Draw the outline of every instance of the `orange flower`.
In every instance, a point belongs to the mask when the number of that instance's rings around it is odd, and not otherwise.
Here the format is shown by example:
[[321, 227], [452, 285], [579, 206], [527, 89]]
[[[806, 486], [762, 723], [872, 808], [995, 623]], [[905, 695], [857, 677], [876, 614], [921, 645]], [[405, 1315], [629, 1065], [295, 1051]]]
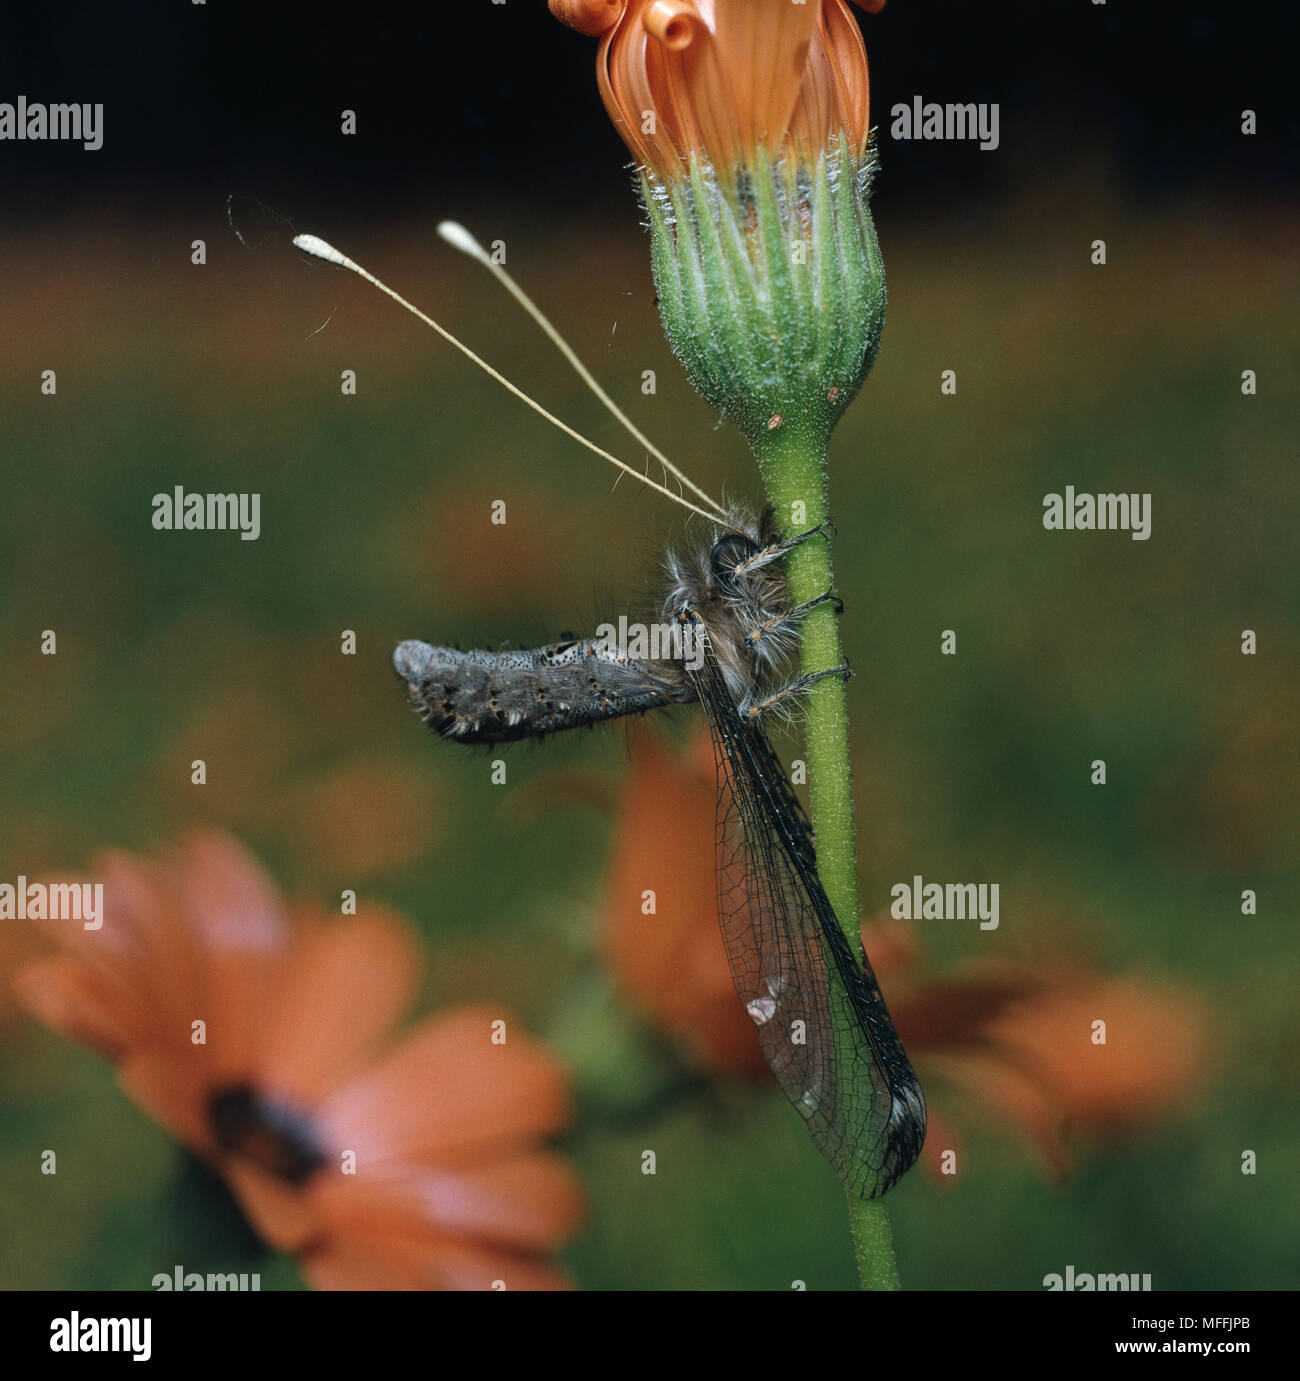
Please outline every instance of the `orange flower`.
[[[748, 163], [755, 149], [793, 147], [807, 155], [845, 134], [857, 156], [865, 149], [869, 131], [869, 87], [865, 46], [847, 0], [810, 0], [806, 5], [784, 0], [549, 0], [554, 15], [585, 34], [602, 35], [597, 64], [599, 87], [607, 112], [639, 163], [663, 176], [694, 156], [716, 166]], [[885, 0], [857, 0], [864, 10], [879, 11]]]
[[665, 332], [696, 390], [745, 434], [762, 467], [784, 455], [783, 419], [798, 418], [809, 447], [822, 446], [868, 374], [878, 350], [885, 309], [883, 267], [868, 204], [875, 155], [869, 149], [869, 84], [864, 41], [846, 0], [618, 0], [551, 0], [553, 12], [585, 33], [601, 33], [596, 75], [607, 111], [636, 160], [650, 233], [652, 265]]
[[[930, 1122], [922, 1160], [940, 1173], [945, 1152], [960, 1146], [951, 1109], [966, 1103], [1021, 1135], [1048, 1176], [1063, 1177], [1071, 1170], [1067, 1131], [1103, 1138], [1156, 1121], [1178, 1108], [1206, 1073], [1205, 1016], [1199, 1000], [1171, 986], [1098, 976], [1076, 963], [1029, 967], [1007, 961], [988, 962], [932, 979], [921, 973], [920, 947], [911, 924], [883, 914], [863, 925], [863, 940], [898, 1031], [927, 1092]], [[713, 904], [715, 779], [710, 741], [702, 732], [684, 757], [675, 756], [643, 733], [635, 737], [606, 891], [604, 949], [618, 982], [647, 1021], [685, 1047], [696, 1062], [711, 1072], [749, 1078], [764, 1073], [752, 1024], [735, 996]], [[655, 914], [645, 915], [642, 898], [648, 890], [655, 893]], [[1095, 1042], [1093, 1022], [1105, 1021], [1105, 1044]]]
[[97, 879], [104, 882], [104, 927], [92, 933], [51, 923], [61, 952], [28, 965], [15, 980], [20, 998], [44, 1022], [110, 1056], [129, 1095], [227, 1180], [256, 1231], [269, 1245], [296, 1254], [306, 1278], [319, 1288], [489, 1288], [499, 1279], [509, 1288], [554, 1288], [567, 1282], [545, 1257], [575, 1228], [580, 1195], [568, 1166], [536, 1143], [566, 1121], [568, 1086], [560, 1066], [499, 1009], [462, 1007], [426, 1019], [395, 1042], [387, 1034], [413, 995], [419, 955], [406, 927], [381, 907], [332, 923], [309, 911], [290, 918], [266, 875], [236, 840], [209, 832], [191, 837], [173, 856], [156, 863], [113, 852], [100, 859]]
[[[939, 1086], [983, 1113], [986, 1121], [1018, 1131], [1049, 1178], [1066, 1179], [1073, 1169], [1067, 1135], [1087, 1140], [1112, 1139], [1173, 1114], [1207, 1076], [1206, 1014], [1199, 999], [1172, 985], [1141, 981], [1131, 976], [1106, 978], [1076, 964], [1030, 968], [1005, 961], [974, 966], [941, 980], [915, 984], [890, 1002], [896, 1026], [931, 1093]], [[923, 1158], [932, 1171], [942, 1171], [944, 1152], [958, 1149], [960, 1139], [942, 1106], [938, 1118], [932, 1117]], [[867, 926], [863, 938], [870, 945], [872, 928]]]

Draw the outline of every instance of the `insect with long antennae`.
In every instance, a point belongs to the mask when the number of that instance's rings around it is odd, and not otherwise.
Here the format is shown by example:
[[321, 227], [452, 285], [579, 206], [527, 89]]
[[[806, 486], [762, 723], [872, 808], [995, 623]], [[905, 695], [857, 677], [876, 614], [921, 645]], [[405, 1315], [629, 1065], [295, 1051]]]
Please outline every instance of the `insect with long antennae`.
[[[756, 517], [741, 506], [722, 509], [652, 448], [597, 385], [597, 396], [667, 469], [710, 505], [711, 513], [618, 461], [540, 407], [438, 325], [345, 256], [315, 237], [298, 236], [297, 247], [358, 273], [435, 330], [535, 410], [590, 449], [712, 524], [709, 543], [667, 557], [668, 586], [660, 613], [670, 652], [661, 656], [635, 656], [608, 634], [521, 652], [460, 651], [413, 640], [398, 646], [393, 661], [417, 713], [441, 737], [473, 745], [518, 740], [678, 703], [699, 701], [709, 723], [718, 771], [717, 893], [719, 919], [736, 992], [755, 1025], [766, 1062], [818, 1145], [853, 1195], [866, 1199], [885, 1193], [915, 1161], [925, 1136], [925, 1101], [860, 944], [850, 945], [819, 880], [812, 828], [763, 726], [766, 718], [788, 710], [820, 676], [848, 674], [845, 666], [784, 681], [782, 673], [798, 641], [799, 622], [810, 609], [835, 598], [832, 591], [794, 607], [780, 565], [787, 551], [825, 535], [819, 528], [783, 538], [769, 510]], [[444, 239], [489, 266], [539, 323], [585, 380], [591, 378], [539, 309], [461, 226], [443, 226]]]

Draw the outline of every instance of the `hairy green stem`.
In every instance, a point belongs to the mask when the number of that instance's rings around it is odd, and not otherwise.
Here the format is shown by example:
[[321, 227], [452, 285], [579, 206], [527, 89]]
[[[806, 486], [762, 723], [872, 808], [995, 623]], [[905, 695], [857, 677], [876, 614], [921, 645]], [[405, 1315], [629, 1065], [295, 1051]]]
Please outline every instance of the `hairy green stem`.
[[885, 1198], [865, 1200], [850, 1195], [848, 1200], [850, 1223], [861, 1287], [865, 1290], [900, 1290], [901, 1284], [894, 1255], [892, 1230]]
[[[861, 947], [853, 794], [845, 679], [828, 675], [811, 687], [804, 702], [805, 750], [809, 795], [820, 879], [853, 954]], [[827, 429], [814, 419], [783, 418], [756, 445], [766, 490], [779, 526], [788, 536], [820, 525], [828, 518], [826, 467]], [[898, 1289], [899, 1283], [888, 1213], [882, 1199], [864, 1200], [850, 1193], [847, 1204], [862, 1289]], [[824, 538], [802, 542], [784, 558], [792, 604], [802, 604], [834, 588], [830, 533]], [[801, 673], [810, 674], [841, 666], [844, 661], [834, 604], [827, 602], [810, 611], [801, 629]]]

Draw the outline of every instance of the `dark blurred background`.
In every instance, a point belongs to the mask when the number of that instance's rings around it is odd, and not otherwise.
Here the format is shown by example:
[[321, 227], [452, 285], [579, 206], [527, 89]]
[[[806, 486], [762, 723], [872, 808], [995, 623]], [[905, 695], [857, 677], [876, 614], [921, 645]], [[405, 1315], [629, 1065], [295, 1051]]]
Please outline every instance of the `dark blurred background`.
[[[6, 180], [21, 177], [22, 197], [6, 200], [6, 215], [37, 218], [116, 202], [147, 217], [242, 188], [258, 193], [285, 213], [403, 215], [481, 190], [569, 210], [610, 204], [623, 194], [622, 145], [600, 113], [592, 79], [593, 43], [559, 27], [535, 0], [362, 8], [326, 0], [307, 11], [239, 3], [157, 6], [136, 16], [85, 4], [7, 5], [0, 57], [0, 90], [32, 99], [103, 101], [109, 111], [106, 146], [91, 159], [58, 147], [2, 149]], [[1194, 189], [1227, 201], [1239, 194], [1266, 195], [1294, 185], [1297, 117], [1285, 75], [1298, 32], [1293, 7], [1282, 4], [1091, 3], [1087, 0], [1011, 0], [997, 4], [891, 2], [879, 16], [865, 16], [877, 121], [899, 99], [997, 101], [1002, 109], [1002, 147], [995, 158], [949, 143], [884, 144], [889, 209], [896, 215], [923, 209], [951, 220], [1006, 193], [1020, 178], [1040, 179], [1082, 157], [1101, 157], [1125, 194], [1160, 200]], [[360, 112], [357, 136], [340, 139], [337, 115], [345, 105]], [[1239, 138], [1237, 111], [1256, 109], [1260, 133]]]
[[[622, 610], [647, 588], [676, 514], [550, 431], [369, 288], [291, 250], [295, 230], [326, 235], [595, 438], [629, 456], [613, 424], [492, 282], [433, 235], [446, 215], [508, 245], [510, 265], [636, 419], [707, 489], [753, 495], [758, 481], [743, 446], [691, 392], [662, 340], [626, 156], [595, 94], [594, 43], [558, 26], [539, 0], [433, 6], [8, 6], [0, 26], [0, 98], [105, 103], [105, 147], [0, 143], [0, 652], [7, 675], [0, 752], [0, 877], [82, 868], [105, 845], [152, 851], [197, 822], [224, 826], [254, 847], [289, 893], [327, 899], [348, 884], [400, 906], [427, 942], [426, 1007], [485, 995], [509, 1001], [542, 1034], [575, 1024], [571, 994], [599, 923], [609, 824], [572, 794], [544, 811], [552, 773], [590, 772], [615, 791], [628, 754], [615, 732], [512, 755], [509, 793], [488, 786], [488, 766], [427, 741], [389, 678], [388, 651], [399, 638], [539, 642]], [[865, 906], [874, 911], [904, 877], [1001, 880], [1003, 925], [992, 936], [936, 922], [922, 936], [936, 973], [970, 958], [1063, 956], [1196, 995], [1212, 1059], [1171, 1118], [1124, 1140], [1082, 1147], [1072, 1186], [1048, 1186], [994, 1124], [949, 1192], [912, 1175], [892, 1199], [903, 1277], [918, 1288], [1036, 1288], [1049, 1270], [1152, 1271], [1157, 1288], [1296, 1285], [1295, 918], [1297, 620], [1295, 138], [1291, 5], [891, 4], [864, 22], [883, 165], [873, 203], [890, 283], [889, 320], [877, 369], [836, 435], [831, 476], [850, 660]], [[570, 1144], [593, 1198], [592, 1226], [567, 1259], [586, 1286], [847, 1286], [854, 1278], [838, 1190], [778, 1096], [755, 1109], [690, 1100], [618, 1125], [587, 1115]], [[78, 1140], [102, 1149], [99, 1173], [0, 1198], [0, 1282], [134, 1288], [184, 1256], [155, 1184], [174, 1147], [118, 1093], [106, 1066], [10, 1013], [0, 1036], [0, 1178], [27, 1185], [35, 1147]], [[175, 487], [262, 493], [262, 538], [153, 532], [150, 496]], [[1043, 532], [1042, 497], [1065, 488], [1152, 492], [1152, 537]], [[1001, 104], [1001, 147], [891, 140], [888, 107], [914, 97]], [[668, 1195], [637, 1199], [621, 1167], [646, 1143], [690, 1167]], [[358, 630], [359, 656], [338, 656], [339, 629]], [[209, 759], [209, 787], [189, 786], [192, 757]], [[39, 656], [40, 629], [59, 630], [58, 658]], [[945, 628], [959, 630], [959, 657], [937, 654]], [[507, 529], [486, 522], [495, 498], [510, 504]], [[1108, 787], [1087, 784], [1095, 757], [1108, 759]], [[358, 370], [358, 397], [339, 396], [343, 368]], [[358, 111], [359, 134], [339, 135], [341, 109]], [[38, 393], [45, 368], [58, 371], [57, 399]], [[942, 369], [957, 370], [958, 395], [940, 397]], [[1259, 655], [1240, 655], [1243, 628], [1258, 631]]]

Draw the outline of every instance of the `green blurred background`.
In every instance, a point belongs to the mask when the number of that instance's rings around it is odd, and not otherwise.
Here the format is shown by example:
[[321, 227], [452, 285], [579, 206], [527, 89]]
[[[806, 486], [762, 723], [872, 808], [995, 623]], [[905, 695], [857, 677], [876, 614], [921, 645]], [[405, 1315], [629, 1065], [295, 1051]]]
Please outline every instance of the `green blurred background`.
[[[1001, 929], [927, 922], [921, 936], [936, 972], [964, 958], [1083, 954], [1099, 969], [1181, 986], [1202, 996], [1214, 1066], [1173, 1118], [1129, 1140], [1081, 1147], [1072, 1184], [1048, 1186], [1005, 1128], [973, 1126], [965, 1173], [949, 1188], [913, 1173], [890, 1199], [903, 1280], [915, 1288], [1035, 1288], [1053, 1270], [1150, 1271], [1156, 1288], [1288, 1288], [1300, 1283], [1295, 908], [1297, 615], [1295, 203], [1277, 192], [1221, 199], [1204, 183], [1143, 197], [1086, 147], [1064, 158], [1022, 155], [996, 190], [945, 213], [940, 193], [892, 207], [886, 179], [875, 204], [891, 295], [884, 347], [872, 377], [835, 436], [831, 479], [854, 729], [864, 898], [874, 911], [911, 875], [1001, 882]], [[7, 674], [0, 755], [0, 878], [82, 869], [101, 846], [153, 851], [203, 822], [247, 841], [288, 893], [330, 904], [344, 885], [397, 905], [423, 936], [429, 963], [420, 1011], [483, 996], [507, 1002], [540, 1034], [571, 1037], [588, 1007], [610, 818], [577, 799], [543, 808], [552, 774], [587, 770], [616, 787], [628, 755], [619, 729], [510, 753], [508, 787], [489, 784], [490, 759], [435, 743], [405, 709], [388, 660], [398, 639], [530, 644], [590, 626], [654, 589], [659, 551], [681, 525], [670, 505], [607, 472], [361, 283], [294, 254], [276, 214], [236, 202], [236, 239], [217, 188], [178, 207], [100, 202], [0, 228], [0, 397], [5, 462], [0, 524], [0, 649]], [[758, 478], [741, 442], [691, 392], [657, 328], [639, 212], [612, 159], [605, 199], [533, 203], [507, 186], [421, 193], [405, 215], [323, 202], [291, 228], [328, 235], [594, 438], [628, 455], [611, 421], [488, 278], [432, 235], [446, 213], [509, 247], [509, 264], [639, 423], [706, 489], [756, 496]], [[829, 1288], [855, 1283], [839, 1188], [776, 1090], [713, 1087], [642, 1105], [636, 1087], [585, 1100], [566, 1144], [592, 1199], [589, 1226], [563, 1257], [585, 1288]], [[175, 1145], [118, 1092], [109, 1066], [6, 1009], [0, 1036], [0, 1286], [141, 1288], [176, 1261], [234, 1270], [248, 1247], [205, 1187], [178, 1173]], [[175, 487], [262, 493], [262, 538], [154, 532], [150, 498]], [[1151, 492], [1153, 535], [1045, 532], [1041, 499], [1065, 488]], [[263, 1288], [298, 1284], [292, 1263], [263, 1264]], [[60, 1174], [32, 1180], [43, 1147], [60, 1146]], [[0, 938], [6, 969], [27, 952], [13, 932]], [[939, 656], [941, 630], [958, 631], [959, 656]], [[657, 1149], [659, 1175], [639, 1174], [642, 1147]], [[209, 785], [190, 786], [189, 761], [202, 756]], [[44, 628], [58, 631], [58, 657], [39, 655]], [[38, 392], [44, 368], [58, 370], [57, 397]], [[504, 529], [487, 521], [492, 499], [509, 505]], [[207, 266], [188, 264], [193, 239], [208, 242]], [[1258, 396], [1242, 396], [1242, 370], [1258, 371]], [[1088, 784], [1096, 757], [1109, 766], [1104, 789]], [[358, 656], [337, 651], [346, 628], [357, 630]], [[943, 369], [957, 371], [957, 396], [940, 396]], [[1093, 239], [1107, 240], [1107, 266], [1089, 263]], [[360, 391], [340, 396], [339, 371], [351, 368]], [[1242, 1150], [1258, 1152], [1259, 1174], [1240, 1174]]]

